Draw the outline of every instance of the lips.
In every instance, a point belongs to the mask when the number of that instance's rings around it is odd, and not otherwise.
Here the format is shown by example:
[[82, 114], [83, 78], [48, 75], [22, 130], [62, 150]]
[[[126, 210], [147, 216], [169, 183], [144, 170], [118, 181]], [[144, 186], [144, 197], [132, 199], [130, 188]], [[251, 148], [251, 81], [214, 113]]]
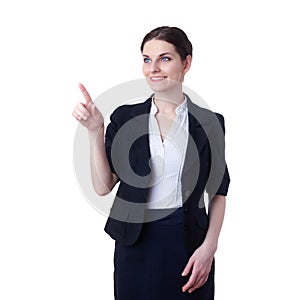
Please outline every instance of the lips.
[[158, 82], [163, 80], [167, 78], [167, 76], [154, 76], [150, 77], [150, 80], [154, 82]]

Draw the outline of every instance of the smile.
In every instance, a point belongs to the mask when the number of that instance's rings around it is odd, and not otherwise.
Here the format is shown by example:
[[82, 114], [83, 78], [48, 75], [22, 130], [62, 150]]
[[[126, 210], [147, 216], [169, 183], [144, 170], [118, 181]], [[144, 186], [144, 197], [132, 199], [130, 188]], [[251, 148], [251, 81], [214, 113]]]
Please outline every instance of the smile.
[[154, 77], [150, 77], [150, 80], [154, 82], [158, 82], [163, 80], [167, 78], [167, 76], [152, 76]]

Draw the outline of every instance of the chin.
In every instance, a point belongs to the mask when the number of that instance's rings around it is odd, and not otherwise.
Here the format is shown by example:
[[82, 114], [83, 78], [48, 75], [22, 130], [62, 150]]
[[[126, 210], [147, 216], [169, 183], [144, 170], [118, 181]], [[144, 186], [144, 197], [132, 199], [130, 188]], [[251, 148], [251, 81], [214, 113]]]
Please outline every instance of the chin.
[[156, 82], [152, 81], [149, 79], [147, 79], [148, 84], [151, 89], [155, 92], [165, 92], [169, 91], [173, 88], [174, 88], [180, 84], [180, 82], [178, 82], [170, 80], [164, 80]]

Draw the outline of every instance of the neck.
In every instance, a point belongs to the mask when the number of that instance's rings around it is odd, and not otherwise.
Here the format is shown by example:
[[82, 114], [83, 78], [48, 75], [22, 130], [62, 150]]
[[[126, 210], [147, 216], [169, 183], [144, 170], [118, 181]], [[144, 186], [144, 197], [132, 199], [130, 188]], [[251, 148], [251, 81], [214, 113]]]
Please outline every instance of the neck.
[[172, 89], [171, 91], [157, 92], [155, 93], [154, 98], [155, 103], [159, 110], [160, 111], [166, 111], [175, 110], [177, 106], [179, 106], [184, 100], [184, 96], [181, 88], [179, 89]]

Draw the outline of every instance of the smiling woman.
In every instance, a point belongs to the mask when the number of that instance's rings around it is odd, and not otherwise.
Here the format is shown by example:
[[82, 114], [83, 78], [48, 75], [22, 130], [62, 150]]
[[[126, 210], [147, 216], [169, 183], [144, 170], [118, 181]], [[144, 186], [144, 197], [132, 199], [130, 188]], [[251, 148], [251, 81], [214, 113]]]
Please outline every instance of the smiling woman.
[[177, 84], [179, 89], [182, 87], [178, 83], [182, 83], [184, 79], [184, 76], [188, 71], [191, 65], [192, 58], [191, 55], [187, 55], [183, 61], [180, 56], [177, 52], [173, 44], [171, 44], [165, 41], [155, 39], [149, 41], [144, 45], [143, 50], [144, 63], [143, 66], [143, 72], [151, 88], [156, 92], [164, 90], [166, 92], [168, 92], [165, 85], [155, 85], [156, 83], [160, 83], [169, 81]]
[[[143, 72], [150, 86], [154, 91], [158, 91], [164, 89], [165, 85], [153, 85], [153, 83], [169, 80], [169, 88], [171, 80], [173, 83], [182, 83], [185, 75], [188, 71], [191, 65], [192, 59], [192, 45], [183, 31], [178, 28], [160, 27], [147, 34], [144, 38], [141, 45], [141, 49], [144, 59]], [[179, 89], [181, 89], [181, 84], [177, 84]]]
[[[106, 195], [120, 181], [119, 187], [104, 230], [115, 240], [114, 267], [114, 291], [116, 300], [174, 300], [187, 299], [214, 300], [214, 259], [225, 210], [225, 200], [230, 180], [225, 160], [224, 150], [224, 120], [222, 116], [200, 107], [193, 103], [187, 95], [183, 93], [182, 84], [192, 62], [192, 46], [185, 33], [180, 28], [163, 26], [155, 29], [146, 35], [141, 44], [141, 50], [143, 57], [143, 73], [154, 94], [142, 103], [120, 106], [112, 114], [104, 137], [104, 124], [103, 117], [83, 85], [79, 86], [87, 103], [78, 103], [72, 115], [89, 130], [91, 150], [90, 161], [93, 185], [98, 195]], [[205, 191], [210, 195], [208, 214], [204, 203]], [[124, 157], [124, 149], [130, 149], [129, 157]], [[143, 179], [137, 183], [136, 175]]]

